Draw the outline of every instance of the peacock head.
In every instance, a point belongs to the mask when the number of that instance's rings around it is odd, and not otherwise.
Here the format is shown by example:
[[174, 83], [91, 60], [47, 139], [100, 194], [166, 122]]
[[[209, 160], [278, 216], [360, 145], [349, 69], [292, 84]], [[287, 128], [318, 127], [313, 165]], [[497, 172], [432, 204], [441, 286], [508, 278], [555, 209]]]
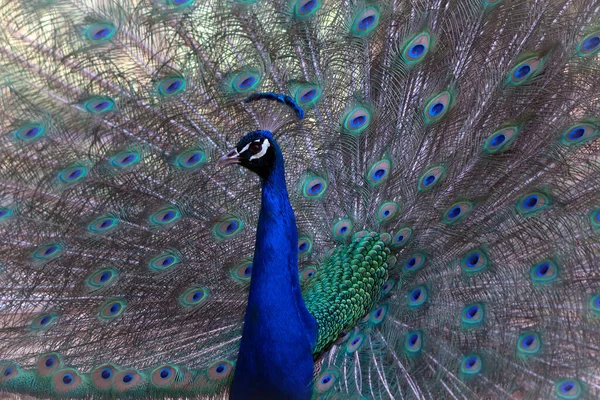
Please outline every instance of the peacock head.
[[262, 178], [267, 178], [276, 164], [277, 154], [281, 152], [270, 131], [260, 130], [251, 132], [244, 136], [232, 150], [218, 159], [217, 164], [218, 167], [229, 165], [238, 164], [256, 173]]

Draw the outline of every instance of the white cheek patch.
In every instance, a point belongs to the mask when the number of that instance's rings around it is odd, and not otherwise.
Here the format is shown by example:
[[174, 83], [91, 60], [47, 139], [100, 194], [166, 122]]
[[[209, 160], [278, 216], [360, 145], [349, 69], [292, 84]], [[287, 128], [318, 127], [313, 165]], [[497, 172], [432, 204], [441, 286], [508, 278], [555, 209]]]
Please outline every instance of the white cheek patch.
[[[267, 151], [270, 146], [270, 141], [265, 139], [262, 143], [262, 147], [260, 152], [250, 157], [250, 160], [257, 159], [258, 159], [265, 155]], [[246, 145], [249, 146], [249, 145], [250, 144]]]

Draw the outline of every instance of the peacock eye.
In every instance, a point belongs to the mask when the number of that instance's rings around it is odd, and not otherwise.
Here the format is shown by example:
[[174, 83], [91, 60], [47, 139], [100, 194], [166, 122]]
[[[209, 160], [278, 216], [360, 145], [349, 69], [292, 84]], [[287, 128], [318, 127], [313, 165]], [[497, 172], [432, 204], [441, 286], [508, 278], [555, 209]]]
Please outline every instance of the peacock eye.
[[249, 149], [251, 153], [255, 154], [261, 151], [262, 149], [262, 145], [259, 143], [255, 142], [250, 145]]

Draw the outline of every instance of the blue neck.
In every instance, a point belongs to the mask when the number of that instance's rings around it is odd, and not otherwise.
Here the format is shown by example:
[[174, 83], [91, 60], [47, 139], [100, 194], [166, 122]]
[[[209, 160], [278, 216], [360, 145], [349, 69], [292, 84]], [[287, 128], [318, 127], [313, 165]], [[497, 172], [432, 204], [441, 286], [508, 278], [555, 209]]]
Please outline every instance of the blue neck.
[[262, 201], [257, 230], [252, 276], [243, 332], [231, 394], [231, 399], [310, 399], [312, 391], [311, 384], [314, 367], [312, 353], [317, 334], [317, 323], [307, 310], [302, 297], [298, 274], [297, 230], [294, 214], [289, 202], [284, 173], [284, 163], [279, 147], [275, 143], [276, 161], [268, 176], [262, 179]]

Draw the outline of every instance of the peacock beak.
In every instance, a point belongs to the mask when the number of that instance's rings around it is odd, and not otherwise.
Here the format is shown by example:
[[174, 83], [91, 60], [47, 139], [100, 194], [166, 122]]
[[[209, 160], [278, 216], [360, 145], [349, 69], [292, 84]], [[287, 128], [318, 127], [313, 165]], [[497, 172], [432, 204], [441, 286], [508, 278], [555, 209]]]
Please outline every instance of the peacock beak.
[[241, 158], [236, 148], [234, 148], [228, 153], [220, 157], [217, 161], [216, 166], [220, 167], [233, 164], [238, 164], [241, 162]]

